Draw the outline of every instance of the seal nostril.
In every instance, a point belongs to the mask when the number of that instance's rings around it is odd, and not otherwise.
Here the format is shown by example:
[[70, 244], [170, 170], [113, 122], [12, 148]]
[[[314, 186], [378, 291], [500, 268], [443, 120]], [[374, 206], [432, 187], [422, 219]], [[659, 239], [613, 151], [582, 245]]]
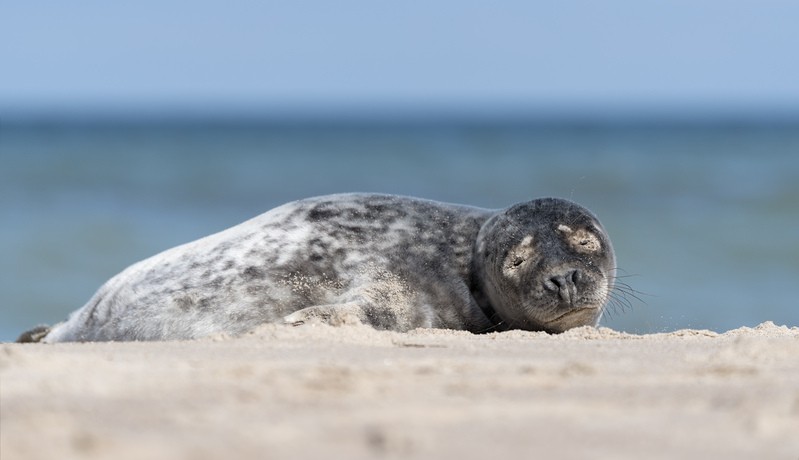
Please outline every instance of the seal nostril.
[[552, 276], [544, 282], [546, 288], [554, 291], [566, 288], [570, 285], [574, 285], [581, 280], [582, 274], [577, 270], [572, 270], [560, 275]]
[[552, 291], [557, 292], [564, 288], [567, 282], [563, 276], [552, 276], [544, 282], [545, 288]]
[[567, 304], [572, 304], [576, 298], [577, 284], [580, 280], [582, 276], [579, 270], [570, 270], [563, 274], [549, 277], [548, 279], [544, 281], [544, 287], [548, 290], [556, 293], [561, 300]]

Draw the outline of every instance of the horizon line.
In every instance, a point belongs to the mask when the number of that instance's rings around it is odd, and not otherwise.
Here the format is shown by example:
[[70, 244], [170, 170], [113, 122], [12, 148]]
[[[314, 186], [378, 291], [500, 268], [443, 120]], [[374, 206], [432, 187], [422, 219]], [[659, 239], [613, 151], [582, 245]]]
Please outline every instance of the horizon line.
[[25, 125], [48, 124], [58, 125], [179, 124], [207, 124], [211, 125], [248, 124], [390, 125], [437, 124], [508, 124], [561, 125], [576, 124], [599, 125], [717, 125], [721, 124], [770, 125], [799, 125], [799, 107], [629, 107], [619, 106], [610, 108], [598, 106], [570, 107], [435, 107], [414, 106], [328, 107], [218, 107], [214, 109], [207, 107], [174, 106], [165, 108], [150, 107], [114, 107], [58, 108], [0, 109], [0, 125]]

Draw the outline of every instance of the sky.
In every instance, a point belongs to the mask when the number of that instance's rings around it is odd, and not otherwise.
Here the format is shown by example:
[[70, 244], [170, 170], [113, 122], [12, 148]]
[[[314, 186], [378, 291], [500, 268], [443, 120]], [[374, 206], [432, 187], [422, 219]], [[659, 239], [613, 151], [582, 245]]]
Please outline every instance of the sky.
[[33, 114], [130, 113], [326, 113], [353, 111], [512, 113], [713, 113], [799, 114], [799, 1], [678, 0], [663, 2], [632, 0], [534, 2], [529, 0], [496, 2], [457, 0], [387, 2], [378, 0], [308, 0], [274, 1], [143, 0], [135, 1], [0, 1], [0, 116]]

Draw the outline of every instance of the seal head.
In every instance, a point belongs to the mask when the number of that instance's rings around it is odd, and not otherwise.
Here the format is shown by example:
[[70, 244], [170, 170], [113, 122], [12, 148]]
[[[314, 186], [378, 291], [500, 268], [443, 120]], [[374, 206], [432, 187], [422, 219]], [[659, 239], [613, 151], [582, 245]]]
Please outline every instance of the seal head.
[[597, 218], [588, 210], [568, 200], [553, 198], [543, 198], [515, 205], [497, 214], [483, 224], [476, 241], [473, 261], [477, 284], [484, 298], [480, 306], [494, 317], [499, 329], [521, 329], [558, 333], [574, 327], [597, 324], [613, 287], [612, 273], [615, 268], [615, 255], [609, 238]]

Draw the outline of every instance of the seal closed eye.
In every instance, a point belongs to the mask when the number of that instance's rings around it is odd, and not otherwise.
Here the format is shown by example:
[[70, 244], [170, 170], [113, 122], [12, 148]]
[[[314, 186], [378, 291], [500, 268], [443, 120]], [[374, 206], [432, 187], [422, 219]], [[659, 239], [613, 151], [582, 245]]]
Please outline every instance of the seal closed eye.
[[51, 329], [40, 327], [20, 337], [27, 341], [172, 340], [197, 338], [216, 333], [241, 334], [269, 321], [296, 325], [315, 320], [332, 324], [365, 323], [379, 329], [405, 331], [420, 327], [448, 328], [480, 332], [518, 328], [556, 333], [581, 325], [597, 325], [613, 285], [614, 254], [610, 241], [594, 214], [571, 201], [554, 198], [537, 199], [497, 211], [400, 196], [372, 194], [344, 194], [311, 198], [285, 204], [228, 230], [179, 246], [133, 265], [106, 282], [85, 306]]

